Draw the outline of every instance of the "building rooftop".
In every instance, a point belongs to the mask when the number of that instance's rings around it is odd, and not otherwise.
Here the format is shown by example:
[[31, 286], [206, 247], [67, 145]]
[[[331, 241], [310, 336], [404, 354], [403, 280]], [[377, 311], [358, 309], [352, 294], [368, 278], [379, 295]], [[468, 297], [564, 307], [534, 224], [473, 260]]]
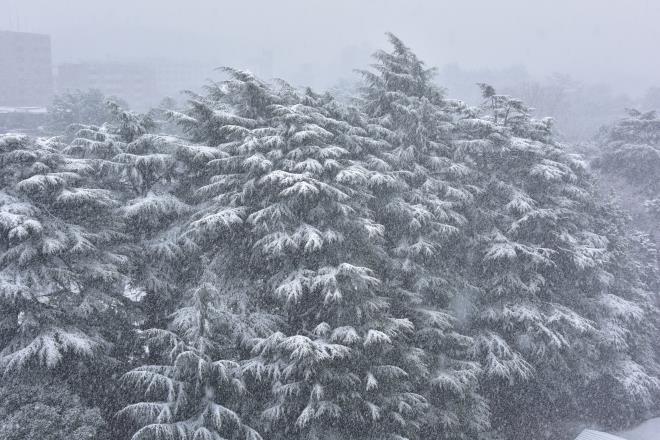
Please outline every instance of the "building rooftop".
[[575, 440], [626, 440], [622, 438], [611, 434], [592, 430], [583, 430], [578, 436]]

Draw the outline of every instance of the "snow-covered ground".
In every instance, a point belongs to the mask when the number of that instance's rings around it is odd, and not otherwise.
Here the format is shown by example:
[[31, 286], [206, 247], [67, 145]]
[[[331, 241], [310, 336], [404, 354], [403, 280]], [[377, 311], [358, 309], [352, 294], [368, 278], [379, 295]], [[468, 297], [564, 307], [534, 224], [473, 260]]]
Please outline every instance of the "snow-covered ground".
[[615, 434], [627, 440], [660, 440], [660, 417], [648, 420], [637, 427], [631, 430]]

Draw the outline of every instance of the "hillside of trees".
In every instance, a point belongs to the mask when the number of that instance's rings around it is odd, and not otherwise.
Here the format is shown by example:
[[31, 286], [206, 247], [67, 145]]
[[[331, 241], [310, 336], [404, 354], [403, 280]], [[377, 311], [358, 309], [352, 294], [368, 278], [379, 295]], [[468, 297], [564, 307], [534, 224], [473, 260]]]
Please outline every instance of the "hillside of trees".
[[[397, 37], [389, 34], [390, 48], [374, 54], [374, 64], [361, 73], [362, 85], [347, 105], [327, 93], [296, 89], [282, 80], [267, 82], [245, 71], [224, 69], [225, 80], [207, 85], [203, 94], [189, 93], [186, 105], [141, 115], [110, 101], [100, 108], [94, 96], [92, 118], [83, 121], [65, 110], [54, 120], [59, 136], [0, 135], [0, 420], [0, 439], [283, 440], [571, 439], [585, 426], [618, 431], [660, 412], [658, 225], [659, 221], [660, 120], [653, 114], [636, 112], [600, 133], [603, 148], [591, 164], [555, 139], [551, 119], [535, 119], [525, 103], [480, 83], [482, 105], [474, 107], [446, 97], [434, 81], [434, 73]], [[625, 180], [645, 208], [633, 217], [598, 182], [608, 177]]]

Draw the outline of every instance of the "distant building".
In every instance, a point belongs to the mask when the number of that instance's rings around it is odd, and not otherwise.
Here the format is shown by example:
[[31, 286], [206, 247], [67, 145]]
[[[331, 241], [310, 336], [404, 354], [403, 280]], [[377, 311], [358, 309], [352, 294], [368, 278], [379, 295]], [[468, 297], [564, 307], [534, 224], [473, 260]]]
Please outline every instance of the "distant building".
[[50, 36], [46, 35], [20, 32], [0, 31], [0, 106], [7, 107], [42, 107], [48, 105], [52, 98], [53, 86], [51, 50]]
[[620, 437], [610, 434], [592, 430], [584, 429], [580, 434], [575, 440], [626, 440]]

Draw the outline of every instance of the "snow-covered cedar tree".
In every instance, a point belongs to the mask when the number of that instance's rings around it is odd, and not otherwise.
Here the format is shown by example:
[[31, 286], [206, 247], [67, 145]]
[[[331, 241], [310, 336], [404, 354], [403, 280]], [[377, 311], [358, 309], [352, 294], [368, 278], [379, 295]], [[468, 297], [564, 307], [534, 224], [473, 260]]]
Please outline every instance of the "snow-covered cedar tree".
[[115, 134], [119, 136], [120, 140], [127, 142], [132, 142], [140, 136], [147, 133], [155, 128], [155, 124], [150, 115], [136, 113], [125, 109], [118, 103], [109, 99], [106, 104], [112, 120], [111, 131]]
[[[657, 386], [653, 362], [635, 364], [641, 380], [627, 383], [623, 373], [625, 365], [610, 353], [603, 342], [611, 339], [614, 325], [622, 333], [635, 333], [636, 322], [648, 318], [645, 309], [654, 307], [646, 295], [636, 294], [635, 288], [615, 289], [616, 258], [607, 232], [602, 229], [603, 214], [584, 165], [553, 140], [550, 120], [533, 120], [522, 102], [499, 94], [489, 85], [481, 85], [484, 101], [478, 112], [468, 109], [459, 124], [462, 128], [454, 142], [456, 148], [471, 149], [475, 171], [481, 175], [480, 191], [471, 214], [472, 282], [479, 289], [471, 325], [475, 333], [474, 355], [484, 366], [485, 377], [481, 385], [494, 410], [494, 425], [513, 436], [536, 435], [561, 417], [584, 417], [587, 408], [575, 405], [576, 390], [586, 391], [584, 384], [597, 382], [606, 367], [632, 400], [653, 392]], [[617, 308], [628, 305], [640, 313], [617, 320]], [[633, 354], [631, 347], [615, 344], [614, 348], [624, 359]], [[590, 399], [589, 405], [601, 405], [596, 399]]]
[[[110, 115], [109, 110], [106, 104], [107, 99], [100, 90], [93, 89], [84, 91], [80, 90], [70, 91], [55, 96], [51, 104], [48, 108], [48, 128], [58, 134], [64, 131], [70, 124], [100, 125], [106, 122], [110, 119]], [[116, 98], [112, 98], [116, 102], [122, 102]]]
[[609, 173], [623, 177], [645, 194], [657, 194], [660, 190], [660, 120], [655, 111], [643, 113], [630, 108], [626, 117], [621, 119], [610, 126], [604, 127], [599, 135], [602, 150], [601, 157], [597, 160], [596, 165]]
[[600, 148], [598, 156], [593, 160], [594, 168], [600, 171], [602, 183], [605, 189], [614, 189], [621, 197], [620, 203], [632, 212], [636, 224], [639, 228], [651, 233], [657, 243], [660, 239], [660, 216], [658, 215], [660, 203], [660, 137], [660, 120], [655, 111], [643, 113], [630, 108], [625, 117], [608, 126], [603, 127], [597, 138], [597, 143]]
[[[169, 207], [150, 196], [146, 195], [137, 199], [145, 212], [132, 212], [133, 201], [129, 201], [127, 214], [136, 219], [135, 230], [150, 234], [158, 231], [163, 234], [161, 245], [155, 240], [138, 236], [139, 250], [153, 243], [166, 249], [174, 258], [165, 257], [170, 272], [153, 273], [152, 281], [142, 284], [144, 290], [154, 292], [155, 302], [147, 295], [142, 301], [148, 314], [151, 304], [162, 310], [167, 308], [157, 302], [169, 289], [165, 281], [172, 277], [171, 304], [174, 308], [169, 325], [162, 320], [147, 319], [145, 323], [159, 326], [142, 332], [146, 340], [147, 355], [140, 366], [126, 374], [122, 380], [128, 388], [142, 392], [133, 398], [138, 401], [120, 411], [120, 420], [127, 416], [134, 421], [133, 438], [198, 438], [207, 439], [224, 438], [259, 439], [260, 435], [241, 420], [252, 400], [246, 395], [236, 347], [241, 341], [270, 334], [272, 318], [266, 314], [247, 314], [248, 292], [239, 289], [231, 295], [224, 288], [229, 282], [217, 267], [217, 256], [220, 252], [216, 242], [192, 233], [180, 234], [179, 225], [170, 221], [179, 215], [173, 208], [170, 216], [162, 210]], [[187, 191], [209, 181], [208, 162], [223, 155], [218, 148], [178, 142], [175, 146], [176, 155], [167, 157], [167, 161], [175, 160], [174, 179], [168, 186], [159, 183], [165, 196], [176, 194], [203, 208], [204, 198]], [[145, 271], [152, 271], [160, 265], [147, 257], [143, 268], [136, 271], [132, 283], [145, 277]], [[183, 114], [169, 110], [172, 118], [180, 123]], [[173, 200], [186, 213], [191, 208]], [[201, 254], [207, 254], [203, 260], [192, 260]], [[167, 233], [171, 242], [164, 247]], [[142, 137], [127, 146], [141, 142]], [[191, 100], [191, 115], [195, 103]], [[152, 141], [143, 145], [153, 147]], [[185, 290], [192, 293], [182, 295]]]
[[262, 406], [256, 419], [260, 430], [269, 438], [316, 438], [409, 437], [414, 433], [425, 399], [412, 391], [410, 373], [421, 360], [406, 345], [413, 330], [410, 320], [392, 314], [380, 266], [383, 227], [374, 222], [368, 204], [371, 195], [364, 179], [378, 179], [377, 171], [364, 168], [361, 162], [363, 132], [334, 117], [321, 105], [326, 99], [309, 92], [302, 95], [285, 85], [276, 90], [245, 72], [229, 70], [230, 79], [210, 88], [207, 97], [192, 100], [190, 112], [180, 119], [193, 137], [221, 153], [206, 165], [213, 175], [198, 190], [205, 206], [194, 218], [189, 231], [218, 261], [227, 280], [223, 293], [233, 297], [247, 290], [258, 311], [278, 314], [282, 323], [265, 337], [244, 341], [251, 349], [241, 362], [249, 389]]
[[4, 380], [0, 388], [0, 437], [4, 440], [59, 440], [63, 439], [78, 440], [93, 440], [105, 438], [106, 426], [98, 408], [89, 408], [65, 384], [39, 380], [33, 375], [28, 382], [27, 377], [20, 381], [12, 380]]
[[188, 181], [187, 168], [176, 157], [180, 142], [173, 138], [149, 133], [154, 127], [153, 121], [147, 116], [127, 111], [112, 102], [107, 102], [109, 120], [100, 127], [90, 126], [72, 126], [75, 131], [73, 140], [65, 150], [68, 155], [102, 162], [100, 179], [120, 194], [122, 206], [118, 209], [123, 225], [122, 231], [128, 238], [129, 276], [125, 292], [143, 311], [140, 321], [149, 328], [157, 322], [164, 323], [168, 315], [174, 311], [174, 292], [183, 288], [189, 272], [199, 268], [190, 259], [195, 254], [190, 242], [181, 237], [181, 229], [191, 208], [185, 202]]
[[174, 297], [177, 291], [185, 288], [187, 279], [200, 269], [195, 263], [196, 249], [193, 243], [182, 236], [182, 228], [192, 208], [184, 201], [188, 193], [188, 169], [177, 158], [178, 141], [162, 136], [145, 134], [126, 144], [121, 153], [114, 157], [115, 171], [121, 176], [119, 180], [125, 185], [127, 199], [121, 209], [127, 232], [132, 238], [130, 290], [138, 298], [149, 322], [153, 325], [153, 320], [163, 319], [172, 312], [176, 301]]
[[116, 213], [118, 202], [114, 192], [100, 185], [98, 174], [99, 165], [90, 160], [68, 157], [62, 153], [62, 146], [55, 141], [38, 141], [22, 136], [7, 135], [0, 138], [0, 271], [0, 367], [3, 373], [38, 365], [49, 368], [57, 366], [68, 358], [91, 358], [109, 348], [106, 337], [121, 321], [123, 283], [121, 269], [128, 262], [119, 245], [122, 239]]
[[171, 112], [181, 112], [181, 106], [179, 102], [170, 96], [163, 98], [157, 107], [151, 109], [148, 114], [157, 128], [157, 132], [161, 134], [177, 136], [183, 135], [183, 132], [181, 128], [171, 116], [170, 117]]
[[385, 226], [386, 249], [391, 259], [387, 272], [397, 296], [396, 307], [404, 311], [415, 325], [414, 344], [422, 350], [426, 372], [416, 379], [419, 392], [424, 394], [432, 405], [425, 418], [423, 437], [440, 435], [446, 438], [462, 438], [474, 436], [490, 428], [488, 404], [477, 392], [480, 365], [468, 359], [467, 350], [474, 342], [457, 327], [462, 298], [471, 287], [465, 283], [464, 268], [460, 248], [465, 246], [463, 231], [467, 220], [465, 216], [466, 209], [473, 203], [477, 188], [471, 185], [470, 177], [473, 173], [468, 157], [452, 146], [454, 108], [457, 103], [443, 99], [442, 92], [432, 81], [434, 70], [426, 68], [421, 60], [397, 38], [389, 34], [393, 52], [376, 52], [372, 71], [362, 71], [364, 82], [360, 102], [368, 118], [367, 128], [385, 138], [372, 160], [391, 180], [371, 184], [374, 197], [371, 202], [377, 221]]
[[[660, 324], [657, 306], [660, 286], [660, 274], [656, 247], [647, 234], [641, 233], [633, 229], [625, 213], [613, 203], [599, 205], [597, 224], [598, 232], [607, 238], [608, 258], [604, 266], [609, 278], [599, 302], [598, 314], [593, 318], [600, 328], [596, 346], [599, 350], [600, 358], [608, 361], [596, 364], [592, 375], [598, 378], [592, 381], [579, 406], [589, 411], [592, 418], [610, 429], [637, 424], [641, 415], [646, 414], [650, 408], [656, 408], [660, 402], [660, 366], [657, 361], [660, 350], [657, 339]], [[610, 404], [589, 404], [590, 399], [602, 400], [607, 397]]]
[[128, 405], [118, 413], [120, 419], [129, 418], [136, 427], [132, 440], [150, 439], [205, 440], [230, 439], [261, 440], [259, 433], [243, 422], [241, 415], [250, 404], [239, 363], [235, 361], [236, 355], [232, 349], [235, 337], [254, 337], [260, 335], [251, 328], [245, 328], [244, 317], [232, 310], [233, 303], [217, 289], [222, 283], [207, 274], [202, 280], [199, 287], [186, 296], [175, 313], [168, 329], [151, 328], [143, 333], [149, 355], [147, 362], [123, 375], [123, 383], [131, 394], [139, 393], [136, 397], [139, 402]]

